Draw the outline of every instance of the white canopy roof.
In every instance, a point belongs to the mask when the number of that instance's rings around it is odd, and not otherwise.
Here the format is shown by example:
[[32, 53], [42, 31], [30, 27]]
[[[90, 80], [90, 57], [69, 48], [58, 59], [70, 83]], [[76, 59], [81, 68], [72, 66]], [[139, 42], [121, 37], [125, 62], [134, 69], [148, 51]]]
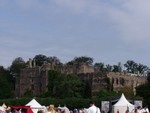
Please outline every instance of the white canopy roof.
[[33, 112], [36, 113], [39, 111], [37, 110], [44, 110], [45, 112], [45, 106], [41, 106], [35, 99], [32, 99], [30, 102], [25, 105], [26, 106], [30, 106]]
[[130, 112], [132, 112], [135, 108], [133, 104], [129, 103], [127, 99], [125, 97], [123, 93], [122, 95], [116, 104], [113, 105], [112, 109], [112, 113], [117, 113], [115, 112], [119, 111], [119, 113], [124, 113], [128, 110]]
[[134, 106], [132, 104], [128, 102], [128, 101], [125, 97], [123, 93], [122, 95], [118, 101], [114, 106]]
[[34, 99], [33, 99], [28, 103], [27, 102], [26, 106], [30, 106], [32, 108], [44, 108]]

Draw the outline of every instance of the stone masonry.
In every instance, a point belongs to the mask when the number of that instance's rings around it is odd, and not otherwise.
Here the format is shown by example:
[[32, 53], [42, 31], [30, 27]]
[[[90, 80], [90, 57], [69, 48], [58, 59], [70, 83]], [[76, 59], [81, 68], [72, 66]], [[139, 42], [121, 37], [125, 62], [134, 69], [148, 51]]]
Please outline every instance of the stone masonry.
[[107, 88], [108, 83], [104, 80], [108, 77], [109, 78], [111, 83], [113, 86], [113, 90], [116, 91], [117, 91], [126, 86], [129, 86], [133, 88], [134, 91], [135, 89], [135, 87], [141, 84], [147, 83], [145, 77], [133, 76], [128, 75], [130, 74], [124, 73], [115, 73], [111, 72], [107, 74], [107, 75], [97, 71], [95, 68], [86, 64], [76, 65], [59, 65], [45, 64], [42, 66], [36, 66], [36, 63], [30, 59], [29, 61], [29, 65], [24, 69], [21, 72], [19, 77], [17, 79], [16, 77], [15, 91], [16, 97], [23, 97], [24, 93], [27, 91], [32, 91], [34, 95], [34, 96], [38, 96], [42, 93], [40, 92], [45, 92], [49, 89], [47, 89], [48, 81], [48, 72], [50, 69], [54, 69], [59, 72], [69, 74], [73, 73], [78, 75], [82, 81], [88, 81], [91, 86], [91, 90], [92, 94], [93, 95], [100, 90], [103, 89]]

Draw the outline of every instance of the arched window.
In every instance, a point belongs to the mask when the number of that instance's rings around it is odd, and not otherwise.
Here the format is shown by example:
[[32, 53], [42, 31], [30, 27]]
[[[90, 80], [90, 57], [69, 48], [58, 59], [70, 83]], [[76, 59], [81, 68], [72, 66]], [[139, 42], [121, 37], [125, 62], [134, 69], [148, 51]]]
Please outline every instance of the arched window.
[[112, 78], [112, 84], [114, 84], [114, 78]]
[[125, 85], [125, 81], [124, 78], [120, 78], [120, 84], [124, 86]]
[[119, 82], [117, 77], [116, 82], [117, 86], [118, 85], [118, 81]]

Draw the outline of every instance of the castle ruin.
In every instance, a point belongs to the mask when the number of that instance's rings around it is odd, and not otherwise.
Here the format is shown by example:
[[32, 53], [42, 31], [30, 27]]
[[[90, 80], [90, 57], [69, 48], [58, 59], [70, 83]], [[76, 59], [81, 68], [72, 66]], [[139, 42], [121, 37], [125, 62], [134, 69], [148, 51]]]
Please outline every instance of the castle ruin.
[[97, 94], [95, 93], [99, 91], [102, 89], [106, 89], [108, 84], [105, 80], [108, 77], [112, 86], [114, 91], [118, 91], [122, 88], [126, 86], [132, 87], [134, 91], [138, 85], [145, 84], [147, 80], [146, 81], [145, 77], [132, 76], [132, 78], [129, 74], [125, 73], [117, 73], [111, 72], [107, 74], [102, 73], [100, 72], [92, 66], [86, 65], [88, 64], [72, 65], [56, 65], [48, 63], [45, 63], [41, 66], [36, 66], [36, 62], [33, 60], [32, 62], [32, 59], [29, 59], [29, 65], [25, 68], [21, 70], [20, 77], [19, 75], [16, 79], [15, 90], [16, 97], [23, 97], [24, 93], [27, 91], [32, 91], [34, 95], [34, 96], [38, 96], [42, 93], [40, 92], [44, 92], [48, 91], [47, 84], [48, 86], [48, 71], [52, 69], [53, 69], [59, 72], [69, 74], [77, 74], [80, 78], [82, 80], [88, 82], [91, 88], [90, 90], [91, 90], [92, 95]]

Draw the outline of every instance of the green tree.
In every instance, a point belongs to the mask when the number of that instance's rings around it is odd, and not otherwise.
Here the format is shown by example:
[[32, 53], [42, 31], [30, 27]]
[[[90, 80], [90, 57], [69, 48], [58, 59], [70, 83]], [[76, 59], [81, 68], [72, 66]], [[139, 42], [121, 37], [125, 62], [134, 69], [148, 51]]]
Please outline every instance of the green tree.
[[94, 66], [96, 68], [98, 68], [98, 70], [104, 72], [105, 68], [104, 67], [104, 63], [95, 63]]
[[93, 58], [85, 56], [80, 56], [82, 57], [75, 57], [71, 62], [70, 60], [67, 64], [71, 65], [76, 64], [80, 64], [84, 63], [90, 65], [92, 65], [93, 61]]
[[120, 65], [120, 64], [116, 65], [113, 65], [112, 70], [114, 72], [121, 72], [122, 70], [121, 66]]
[[49, 83], [48, 88], [50, 91], [52, 96], [59, 98], [72, 97], [81, 97], [82, 95], [83, 89], [83, 85], [81, 81], [78, 77], [77, 75], [67, 74], [65, 74], [59, 73], [53, 70], [50, 70], [49, 75]]
[[61, 73], [56, 72], [58, 71], [53, 70], [49, 70], [48, 75], [49, 76], [48, 79], [48, 95], [49, 93], [52, 97], [53, 93], [53, 90], [55, 86], [55, 85], [57, 82], [58, 81], [59, 83], [58, 79], [57, 79], [60, 74]]
[[13, 77], [14, 76], [10, 75], [10, 71], [8, 70], [6, 70], [2, 67], [0, 67], [0, 89], [1, 87], [0, 91], [1, 89], [0, 94], [0, 99], [4, 99], [13, 97], [14, 95], [14, 82], [15, 82]]
[[148, 82], [145, 84], [141, 85], [137, 87], [136, 88], [136, 96], [138, 96], [143, 97], [144, 101], [144, 104], [150, 105], [150, 73], [148, 73], [147, 80]]
[[118, 93], [117, 93], [113, 91], [104, 90], [100, 90], [98, 93], [98, 97], [101, 98], [106, 98], [118, 96]]
[[83, 97], [86, 98], [91, 98], [92, 96], [92, 90], [91, 92], [92, 88], [91, 83], [89, 80], [84, 80], [83, 82], [85, 83], [84, 88]]
[[113, 65], [113, 67], [112, 71], [115, 72], [119, 72], [119, 67], [117, 65]]
[[60, 58], [59, 60], [56, 56], [49, 56], [51, 57], [47, 57], [47, 62], [55, 65], [59, 65], [63, 63], [60, 62]]
[[129, 60], [123, 65], [127, 68], [127, 72], [132, 73], [136, 73], [137, 69], [136, 70], [137, 65], [138, 64], [133, 61], [134, 60]]
[[107, 72], [111, 72], [112, 70], [112, 66], [108, 64], [107, 64], [105, 68], [106, 73]]
[[47, 57], [45, 55], [39, 54], [40, 55], [36, 55], [34, 58], [35, 61], [37, 66], [42, 66], [46, 61], [47, 63]]
[[16, 75], [20, 75], [21, 68], [22, 69], [26, 67], [25, 60], [24, 62], [23, 58], [19, 57], [14, 60], [13, 61], [11, 67], [10, 65], [10, 69], [11, 75], [16, 76]]
[[142, 64], [138, 64], [136, 68], [137, 68], [137, 70], [140, 74], [144, 74], [144, 72], [149, 70], [149, 68], [147, 66]]

